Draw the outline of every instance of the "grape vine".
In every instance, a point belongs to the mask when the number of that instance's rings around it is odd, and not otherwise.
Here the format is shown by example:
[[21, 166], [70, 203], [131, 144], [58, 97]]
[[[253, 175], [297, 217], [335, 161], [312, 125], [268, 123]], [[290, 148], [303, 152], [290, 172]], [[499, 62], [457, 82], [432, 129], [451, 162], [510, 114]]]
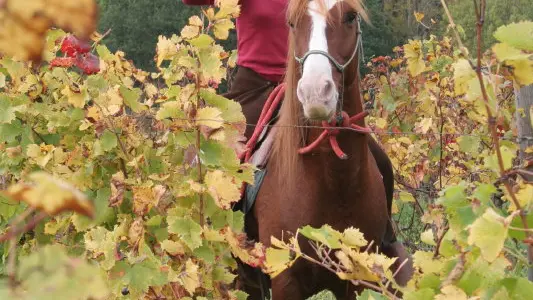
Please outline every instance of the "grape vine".
[[[239, 162], [246, 122], [238, 103], [217, 94], [217, 89], [236, 60], [237, 53], [223, 48], [218, 42], [227, 38], [240, 11], [237, 0], [220, 0], [215, 7], [203, 7], [198, 16], [192, 16], [179, 34], [159, 37], [155, 59], [158, 71], [149, 73], [139, 69], [120, 51], [113, 53], [100, 42], [104, 36], [94, 33], [92, 13], [76, 19], [83, 12], [92, 12], [92, 1], [80, 1], [71, 7], [60, 6], [60, 1], [50, 1], [45, 12], [40, 0], [33, 0], [27, 11], [38, 12], [24, 15], [20, 1], [0, 0], [0, 23], [5, 30], [0, 37], [0, 109], [0, 234], [2, 262], [0, 266], [0, 298], [8, 299], [246, 299], [246, 294], [236, 288], [236, 257], [275, 277], [301, 258], [324, 267], [341, 278], [367, 288], [357, 299], [397, 299], [390, 286], [401, 291], [404, 299], [527, 299], [533, 292], [533, 286], [524, 276], [531, 263], [527, 250], [531, 246], [533, 186], [522, 177], [529, 162], [520, 162], [517, 155], [514, 90], [521, 86], [533, 83], [533, 22], [514, 23], [500, 28], [494, 34], [498, 42], [485, 53], [465, 49], [451, 21], [451, 35], [411, 41], [394, 49], [394, 55], [373, 58], [366, 66], [370, 71], [362, 83], [365, 101], [374, 105], [368, 123], [392, 160], [396, 176], [396, 191], [393, 209], [397, 234], [413, 252], [415, 275], [405, 288], [395, 284], [390, 268], [395, 260], [361, 250], [369, 243], [356, 227], [339, 232], [326, 225], [319, 228], [303, 227], [296, 234], [310, 240], [319, 259], [301, 251], [296, 238], [283, 241], [274, 239], [270, 248], [246, 240], [243, 214], [231, 208], [239, 200], [241, 184], [253, 182], [253, 166]], [[483, 0], [476, 2], [479, 37], [483, 29]], [[9, 44], [28, 28], [25, 43]], [[406, 226], [405, 210], [413, 213], [406, 223], [421, 223], [419, 227]], [[417, 22], [424, 22], [424, 14], [416, 13]], [[28, 21], [44, 27], [27, 28]]]

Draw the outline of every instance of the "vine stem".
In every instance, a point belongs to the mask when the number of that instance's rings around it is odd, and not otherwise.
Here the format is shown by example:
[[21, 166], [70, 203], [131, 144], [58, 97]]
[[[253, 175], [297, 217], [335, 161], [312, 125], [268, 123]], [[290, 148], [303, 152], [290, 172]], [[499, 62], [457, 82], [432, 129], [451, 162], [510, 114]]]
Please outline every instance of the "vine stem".
[[[196, 157], [197, 161], [198, 181], [202, 185], [204, 182], [202, 174], [202, 165], [200, 157], [201, 145], [201, 132], [200, 127], [198, 124], [196, 127]], [[203, 192], [199, 192], [199, 209], [200, 225], [203, 229], [204, 225], [204, 201]], [[196, 76], [195, 89], [197, 98], [196, 101], [196, 109], [195, 114], [197, 113], [200, 107], [200, 96], [199, 98], [200, 90], [200, 81], [199, 76]]]

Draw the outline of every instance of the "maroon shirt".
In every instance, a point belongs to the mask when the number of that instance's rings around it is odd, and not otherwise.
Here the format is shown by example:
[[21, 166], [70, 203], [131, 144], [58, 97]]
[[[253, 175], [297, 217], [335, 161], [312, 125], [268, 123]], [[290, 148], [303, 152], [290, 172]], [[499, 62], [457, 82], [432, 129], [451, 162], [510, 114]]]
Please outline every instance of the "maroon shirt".
[[[286, 12], [287, 0], [240, 0], [241, 12], [239, 16], [236, 20], [237, 44], [238, 55], [237, 64], [251, 69], [258, 73], [268, 80], [280, 82], [285, 72], [288, 47], [288, 36], [289, 30], [286, 19]], [[215, 0], [181, 0], [188, 5], [212, 5]]]

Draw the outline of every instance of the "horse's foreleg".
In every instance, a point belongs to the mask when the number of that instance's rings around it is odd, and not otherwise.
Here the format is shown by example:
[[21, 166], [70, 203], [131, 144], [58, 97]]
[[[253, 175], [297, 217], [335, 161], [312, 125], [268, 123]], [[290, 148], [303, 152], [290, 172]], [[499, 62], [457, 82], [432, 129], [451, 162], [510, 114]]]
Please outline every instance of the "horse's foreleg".
[[[397, 261], [391, 266], [392, 273], [396, 273], [395, 280], [397, 284], [401, 286], [405, 286], [412, 277], [414, 271], [412, 258], [406, 250], [401, 242], [398, 241], [391, 244], [384, 245], [382, 249], [383, 254], [389, 257], [398, 257]], [[401, 268], [398, 272], [398, 270], [401, 266]]]
[[392, 204], [394, 188], [394, 176], [393, 167], [391, 162], [389, 158], [385, 152], [380, 146], [372, 137], [368, 137], [368, 145], [371, 152], [375, 160], [378, 167], [380, 173], [383, 177], [383, 181], [387, 200], [387, 211], [389, 215], [389, 220], [387, 223], [387, 229], [384, 241], [388, 243], [392, 243], [396, 241], [395, 233], [393, 229], [391, 221], [392, 217]]

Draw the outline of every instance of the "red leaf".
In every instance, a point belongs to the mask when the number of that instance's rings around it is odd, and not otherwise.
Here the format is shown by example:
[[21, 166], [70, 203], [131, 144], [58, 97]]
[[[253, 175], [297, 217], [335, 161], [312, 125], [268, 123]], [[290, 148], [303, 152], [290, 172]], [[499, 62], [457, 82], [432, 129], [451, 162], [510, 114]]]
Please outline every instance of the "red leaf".
[[71, 67], [75, 64], [75, 59], [70, 57], [58, 57], [60, 58], [55, 58], [50, 62], [50, 66], [53, 67], [62, 67], [66, 68]]
[[100, 61], [98, 57], [91, 53], [85, 53], [87, 54], [82, 54], [77, 56], [76, 61], [76, 66], [81, 69], [84, 73], [88, 75], [98, 73], [100, 70]]
[[77, 54], [82, 54], [87, 53], [89, 52], [91, 47], [90, 46], [87, 42], [81, 41], [79, 39], [72, 35], [67, 35], [63, 40], [61, 48], [61, 51], [71, 58], [76, 57]]

